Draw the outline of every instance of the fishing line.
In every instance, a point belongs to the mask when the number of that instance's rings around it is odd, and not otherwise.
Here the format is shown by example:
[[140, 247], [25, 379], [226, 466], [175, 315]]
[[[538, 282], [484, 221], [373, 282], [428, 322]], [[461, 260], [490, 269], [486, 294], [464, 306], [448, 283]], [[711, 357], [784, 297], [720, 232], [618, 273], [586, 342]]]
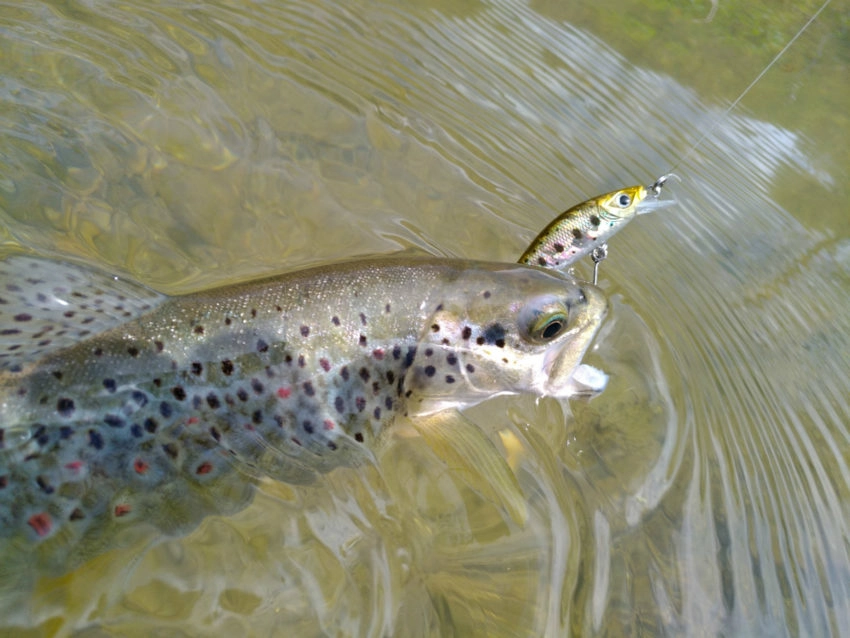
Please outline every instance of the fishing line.
[[[803, 33], [817, 18], [826, 7], [830, 4], [831, 0], [826, 0], [823, 4], [785, 45], [766, 66], [723, 113], [719, 115], [704, 133], [672, 167], [659, 181], [664, 180], [692, 154], [717, 128], [730, 113], [762, 78], [778, 61]], [[656, 182], [655, 186], [663, 185]]]

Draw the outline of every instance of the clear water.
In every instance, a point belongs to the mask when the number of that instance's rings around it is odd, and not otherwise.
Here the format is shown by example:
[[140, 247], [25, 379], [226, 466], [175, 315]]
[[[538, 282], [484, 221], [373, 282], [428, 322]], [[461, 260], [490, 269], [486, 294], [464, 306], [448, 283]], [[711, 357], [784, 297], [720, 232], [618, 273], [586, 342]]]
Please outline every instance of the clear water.
[[550, 217], [580, 200], [625, 184], [650, 182], [675, 164], [682, 181], [670, 184], [679, 206], [637, 220], [613, 241], [601, 275], [614, 307], [590, 361], [612, 373], [610, 389], [589, 403], [497, 399], [471, 414], [503, 445], [529, 499], [531, 519], [520, 529], [472, 492], [403, 427], [380, 449], [376, 466], [332, 473], [318, 486], [265, 485], [250, 508], [231, 516], [210, 518], [187, 538], [141, 540], [62, 577], [44, 577], [9, 608], [2, 631], [26, 635], [400, 635], [837, 635], [850, 620], [850, 228], [847, 207], [850, 160], [848, 5], [836, 0], [696, 152], [683, 157], [820, 3], [602, 2], [421, 2], [9, 2], [0, 4], [0, 239], [6, 248], [87, 259], [172, 293], [348, 256], [412, 248], [438, 254], [513, 261]]

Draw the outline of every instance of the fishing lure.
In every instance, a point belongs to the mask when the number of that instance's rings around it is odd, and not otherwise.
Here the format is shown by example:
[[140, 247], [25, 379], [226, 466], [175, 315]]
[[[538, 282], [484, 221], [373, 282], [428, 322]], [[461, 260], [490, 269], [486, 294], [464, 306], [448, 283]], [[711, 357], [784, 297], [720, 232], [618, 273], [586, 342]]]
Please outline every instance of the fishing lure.
[[586, 255], [590, 254], [595, 264], [593, 282], [597, 281], [598, 265], [607, 255], [607, 241], [635, 216], [645, 214], [674, 203], [674, 200], [659, 200], [663, 186], [673, 174], [665, 174], [648, 186], [637, 185], [624, 188], [589, 199], [567, 210], [545, 227], [532, 242], [520, 258], [518, 263], [540, 266], [557, 270], [565, 270]]

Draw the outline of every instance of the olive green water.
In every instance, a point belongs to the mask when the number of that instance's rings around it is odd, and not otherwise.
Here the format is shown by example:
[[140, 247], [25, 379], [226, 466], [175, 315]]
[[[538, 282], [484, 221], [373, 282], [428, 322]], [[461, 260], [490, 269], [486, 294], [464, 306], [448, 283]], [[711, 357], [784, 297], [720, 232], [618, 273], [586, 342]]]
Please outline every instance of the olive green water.
[[[736, 109], [676, 170], [683, 180], [668, 187], [680, 205], [634, 221], [612, 244], [601, 281], [614, 306], [590, 359], [613, 376], [607, 391], [589, 403], [497, 399], [471, 413], [503, 445], [529, 499], [530, 524], [517, 528], [443, 466], [419, 439], [403, 429], [380, 450], [376, 466], [332, 473], [316, 486], [266, 485], [251, 507], [233, 516], [208, 519], [188, 538], [140, 540], [61, 578], [41, 578], [35, 588], [4, 602], [1, 635], [315, 636], [810, 635], [837, 634], [850, 623], [850, 231], [847, 206], [850, 165], [850, 24], [847, 3], [835, 1]], [[342, 257], [407, 249], [475, 258], [514, 260], [552, 215], [586, 197], [667, 172], [814, 11], [820, 3], [442, 2], [425, 3], [315, 2], [32, 2], [0, 3], [0, 239], [7, 249], [81, 258], [131, 275], [166, 292], [180, 292]]]

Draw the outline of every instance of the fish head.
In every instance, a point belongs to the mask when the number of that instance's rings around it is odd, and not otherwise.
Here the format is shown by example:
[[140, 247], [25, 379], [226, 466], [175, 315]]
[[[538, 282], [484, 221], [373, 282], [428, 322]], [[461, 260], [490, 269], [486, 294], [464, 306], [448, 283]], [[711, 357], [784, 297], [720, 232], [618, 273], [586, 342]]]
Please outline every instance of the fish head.
[[406, 375], [405, 386], [412, 394], [411, 410], [423, 415], [444, 409], [468, 407], [495, 395], [527, 393], [565, 398], [571, 395], [571, 378], [607, 313], [607, 299], [599, 288], [561, 273], [517, 266], [502, 265], [491, 270], [477, 270], [462, 277], [441, 295], [433, 313], [429, 315], [412, 364]]

